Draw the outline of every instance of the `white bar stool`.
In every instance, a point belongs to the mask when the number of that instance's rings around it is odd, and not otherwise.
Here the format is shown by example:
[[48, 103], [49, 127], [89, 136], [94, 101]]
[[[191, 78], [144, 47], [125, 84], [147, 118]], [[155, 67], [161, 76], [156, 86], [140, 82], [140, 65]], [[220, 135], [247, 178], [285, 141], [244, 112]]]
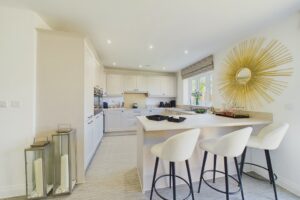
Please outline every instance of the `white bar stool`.
[[[274, 194], [276, 200], [278, 199], [277, 194], [275, 180], [274, 176], [276, 176], [273, 171], [269, 150], [274, 150], [278, 148], [287, 132], [288, 128], [289, 128], [289, 124], [285, 123], [274, 123], [272, 124], [267, 126], [262, 129], [257, 135], [253, 136], [251, 136], [245, 149], [242, 155], [241, 162], [240, 170], [242, 176], [244, 165], [246, 164], [258, 167], [264, 169], [268, 171], [270, 183], [273, 185]], [[245, 163], [245, 159], [246, 155], [247, 147], [264, 150], [267, 164], [267, 168], [264, 167], [256, 164], [250, 163]], [[245, 174], [247, 175], [254, 178], [256, 178], [246, 173]]]
[[[244, 148], [245, 148], [249, 138], [253, 129], [251, 127], [247, 127], [230, 133], [218, 138], [211, 139], [205, 140], [200, 143], [200, 147], [205, 151], [203, 160], [198, 189], [198, 193], [200, 193], [201, 186], [202, 180], [210, 187], [215, 190], [222, 193], [226, 194], [226, 199], [229, 200], [229, 195], [237, 192], [229, 192], [228, 177], [229, 177], [236, 181], [239, 185], [241, 193], [242, 199], [244, 199], [243, 189], [239, 170], [237, 161], [237, 157], [243, 153]], [[216, 172], [225, 174], [225, 184], [226, 192], [213, 187], [203, 178], [206, 161], [208, 152], [218, 156], [224, 156], [224, 172], [219, 171], [214, 169], [215, 170], [209, 170], [205, 172], [211, 172], [215, 173]], [[234, 158], [238, 179], [237, 181], [233, 176], [228, 175], [228, 167], [227, 158], [229, 157]]]
[[[167, 199], [160, 195], [157, 191], [155, 187], [156, 182], [161, 178], [167, 176], [172, 177], [173, 195], [173, 199], [176, 200], [176, 180], [175, 182], [176, 177], [184, 181], [189, 186], [190, 192], [186, 199], [191, 195], [193, 200], [194, 198], [193, 189], [190, 171], [188, 159], [191, 157], [197, 143], [200, 132], [200, 129], [192, 129], [176, 135], [171, 137], [164, 142], [153, 146], [151, 149], [152, 154], [156, 155], [156, 160], [154, 170], [152, 185], [151, 189], [150, 200], [152, 200], [153, 192], [154, 190], [158, 196], [163, 199]], [[156, 175], [159, 161], [159, 159], [165, 160], [170, 162], [170, 174], [161, 176], [156, 179]], [[188, 182], [182, 178], [176, 175], [175, 170], [175, 162], [181, 162], [185, 160], [187, 170], [188, 178]]]

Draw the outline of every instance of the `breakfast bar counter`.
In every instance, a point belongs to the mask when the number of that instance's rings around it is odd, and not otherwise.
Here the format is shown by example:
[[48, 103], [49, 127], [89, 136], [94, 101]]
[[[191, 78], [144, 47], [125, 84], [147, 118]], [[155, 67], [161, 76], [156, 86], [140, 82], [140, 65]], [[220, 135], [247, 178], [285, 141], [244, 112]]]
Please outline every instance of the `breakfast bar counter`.
[[[250, 126], [254, 128], [253, 134], [254, 134], [266, 125], [272, 122], [272, 114], [267, 113], [249, 112], [250, 118], [237, 119], [213, 115], [213, 114], [182, 115], [180, 116], [186, 118], [186, 120], [180, 123], [170, 122], [166, 120], [160, 121], [153, 121], [148, 119], [144, 116], [138, 116], [137, 143], [137, 168], [141, 186], [143, 192], [149, 191], [151, 188], [151, 184], [155, 159], [150, 150], [153, 145], [163, 142], [167, 139], [175, 134], [180, 133], [186, 130], [196, 128], [200, 128], [201, 132], [198, 141], [221, 136], [232, 131], [245, 127]], [[192, 181], [198, 183], [199, 179], [203, 153], [198, 144], [190, 161]], [[169, 163], [161, 161], [159, 165], [157, 173], [157, 176], [169, 173]], [[176, 174], [186, 178], [187, 176], [185, 168], [185, 163], [177, 163]], [[156, 188], [163, 188], [168, 186], [168, 177], [156, 183]], [[209, 154], [207, 164], [207, 169], [212, 167], [213, 163], [211, 159], [213, 156]], [[235, 169], [233, 163], [229, 163], [229, 172], [235, 175]], [[217, 167], [221, 170], [223, 169], [222, 161]], [[179, 180], [176, 184], [183, 184]]]

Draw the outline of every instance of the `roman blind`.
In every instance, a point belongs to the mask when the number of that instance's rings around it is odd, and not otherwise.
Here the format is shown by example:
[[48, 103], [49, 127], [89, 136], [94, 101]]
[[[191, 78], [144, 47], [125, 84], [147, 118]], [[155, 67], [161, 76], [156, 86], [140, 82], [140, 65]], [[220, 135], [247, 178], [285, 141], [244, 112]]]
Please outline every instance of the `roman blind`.
[[205, 72], [212, 71], [214, 69], [213, 56], [214, 55], [211, 55], [193, 64], [188, 66], [185, 68], [181, 70], [182, 79], [184, 79], [200, 74]]

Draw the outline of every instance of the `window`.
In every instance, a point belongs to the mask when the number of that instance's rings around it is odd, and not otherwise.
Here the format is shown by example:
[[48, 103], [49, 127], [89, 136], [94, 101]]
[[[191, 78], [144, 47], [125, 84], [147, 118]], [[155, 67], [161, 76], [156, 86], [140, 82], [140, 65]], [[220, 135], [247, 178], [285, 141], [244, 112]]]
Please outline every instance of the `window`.
[[213, 77], [212, 72], [208, 72], [203, 74], [192, 77], [188, 79], [188, 95], [189, 99], [188, 100], [190, 105], [210, 106], [212, 106], [212, 87]]

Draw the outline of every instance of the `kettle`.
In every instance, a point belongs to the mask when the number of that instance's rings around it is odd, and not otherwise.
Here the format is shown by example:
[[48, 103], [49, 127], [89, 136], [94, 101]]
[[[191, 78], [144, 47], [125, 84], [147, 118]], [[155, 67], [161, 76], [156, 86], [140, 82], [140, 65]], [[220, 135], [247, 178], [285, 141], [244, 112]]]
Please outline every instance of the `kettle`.
[[132, 108], [137, 109], [138, 107], [138, 103], [133, 103], [132, 106]]

